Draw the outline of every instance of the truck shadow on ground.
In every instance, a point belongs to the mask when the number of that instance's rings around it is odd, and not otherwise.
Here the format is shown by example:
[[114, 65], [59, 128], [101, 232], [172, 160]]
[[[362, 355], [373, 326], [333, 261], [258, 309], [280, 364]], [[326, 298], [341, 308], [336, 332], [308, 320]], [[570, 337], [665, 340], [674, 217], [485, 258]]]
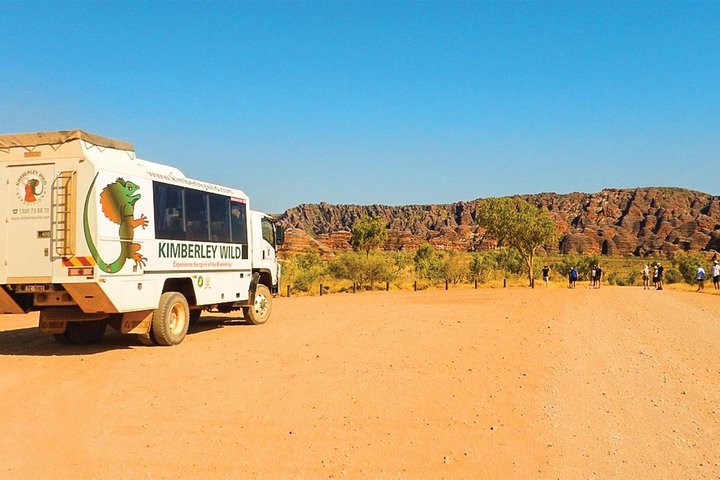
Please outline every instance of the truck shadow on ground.
[[[148, 346], [141, 343], [137, 335], [123, 334], [109, 328], [103, 338], [97, 343], [82, 345], [64, 345], [56, 342], [53, 336], [41, 333], [37, 327], [27, 327], [11, 330], [0, 331], [0, 356], [80, 356], [97, 354], [110, 351], [143, 348], [164, 348], [156, 346]], [[236, 318], [221, 316], [203, 316], [199, 322], [189, 327], [188, 336], [184, 341], [192, 341], [193, 336], [222, 328], [248, 325], [242, 317]]]
[[39, 356], [78, 356], [95, 354], [113, 350], [128, 349], [143, 346], [135, 335], [124, 335], [110, 329], [98, 343], [82, 345], [64, 345], [56, 342], [53, 336], [42, 333], [36, 326], [12, 330], [0, 331], [0, 355]]
[[239, 317], [217, 316], [210, 315], [206, 316], [202, 316], [196, 324], [189, 327], [188, 334], [199, 333], [226, 327], [243, 326], [250, 326], [243, 317]]

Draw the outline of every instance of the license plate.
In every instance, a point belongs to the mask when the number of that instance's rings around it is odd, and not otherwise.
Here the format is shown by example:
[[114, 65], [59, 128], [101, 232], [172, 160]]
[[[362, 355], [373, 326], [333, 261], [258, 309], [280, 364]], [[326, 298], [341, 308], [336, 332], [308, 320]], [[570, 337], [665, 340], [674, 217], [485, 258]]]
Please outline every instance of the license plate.
[[45, 290], [45, 285], [30, 285], [26, 286], [25, 290], [30, 293], [35, 292], [44, 292]]

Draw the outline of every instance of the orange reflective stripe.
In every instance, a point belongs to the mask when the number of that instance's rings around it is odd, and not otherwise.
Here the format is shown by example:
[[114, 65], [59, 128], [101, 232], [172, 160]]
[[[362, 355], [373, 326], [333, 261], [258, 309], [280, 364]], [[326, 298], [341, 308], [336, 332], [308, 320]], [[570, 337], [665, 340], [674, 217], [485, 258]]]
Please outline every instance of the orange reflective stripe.
[[95, 261], [93, 257], [72, 257], [68, 258], [62, 258], [63, 266], [68, 267], [87, 267], [95, 265]]

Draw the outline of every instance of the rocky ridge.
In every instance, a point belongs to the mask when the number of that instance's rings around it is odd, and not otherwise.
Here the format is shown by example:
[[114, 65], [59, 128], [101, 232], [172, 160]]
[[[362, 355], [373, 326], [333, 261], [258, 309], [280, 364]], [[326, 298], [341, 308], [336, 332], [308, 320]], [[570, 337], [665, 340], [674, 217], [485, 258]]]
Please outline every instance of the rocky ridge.
[[[545, 193], [517, 196], [545, 210], [555, 219], [559, 231], [558, 244], [546, 246], [548, 251], [566, 253], [571, 252], [634, 255], [668, 254], [680, 250], [720, 250], [720, 197], [686, 189], [685, 188], [605, 189], [597, 193], [573, 193], [565, 194]], [[326, 255], [333, 251], [350, 249], [350, 231], [354, 222], [365, 215], [384, 218], [389, 232], [385, 250], [409, 250], [417, 248], [422, 242], [428, 242], [439, 249], [470, 251], [493, 247], [493, 240], [485, 238], [483, 229], [476, 222], [477, 211], [482, 199], [442, 205], [408, 205], [404, 206], [305, 204], [289, 209], [279, 216], [280, 223], [288, 229], [284, 253], [302, 252], [309, 246]]]

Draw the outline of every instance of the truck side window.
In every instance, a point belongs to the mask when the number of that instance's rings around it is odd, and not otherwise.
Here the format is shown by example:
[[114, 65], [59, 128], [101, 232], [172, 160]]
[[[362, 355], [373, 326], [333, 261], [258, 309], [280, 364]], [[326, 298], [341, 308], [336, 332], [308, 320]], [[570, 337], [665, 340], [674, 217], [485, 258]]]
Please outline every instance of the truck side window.
[[185, 240], [186, 236], [185, 229], [183, 205], [183, 188], [171, 185], [153, 182], [154, 208], [154, 215], [156, 238], [162, 239]]
[[185, 188], [185, 213], [187, 236], [187, 240], [198, 241], [209, 241], [208, 216], [208, 194], [204, 192]]
[[210, 239], [214, 242], [218, 242], [229, 243], [231, 238], [230, 227], [230, 201], [228, 197], [214, 194], [209, 194], [210, 208]]
[[247, 216], [245, 203], [240, 202], [235, 200], [231, 200], [231, 239], [232, 243], [247, 245]]
[[274, 224], [270, 220], [266, 218], [262, 218], [261, 221], [262, 235], [264, 240], [274, 247], [275, 247], [275, 231]]

